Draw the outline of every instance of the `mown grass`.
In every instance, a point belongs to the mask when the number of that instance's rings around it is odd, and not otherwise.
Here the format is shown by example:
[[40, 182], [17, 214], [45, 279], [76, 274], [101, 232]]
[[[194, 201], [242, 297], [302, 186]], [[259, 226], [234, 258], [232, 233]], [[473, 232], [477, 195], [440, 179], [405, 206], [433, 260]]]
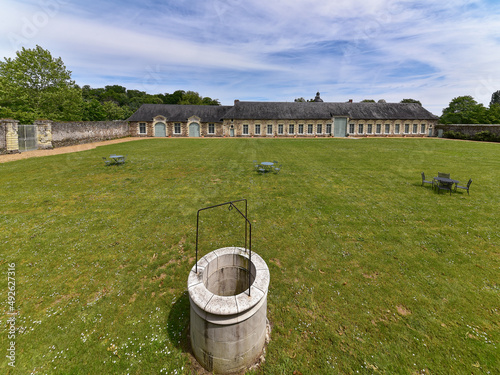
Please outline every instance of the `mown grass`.
[[[17, 311], [16, 368], [9, 367], [5, 358], [0, 361], [0, 372], [16, 374], [187, 374], [191, 372], [188, 338], [189, 304], [186, 294], [187, 275], [195, 261], [196, 210], [239, 198], [248, 198], [253, 233], [252, 248], [267, 261], [271, 274], [267, 314], [273, 328], [265, 363], [255, 374], [495, 374], [499, 367], [499, 208], [500, 164], [498, 145], [435, 139], [317, 139], [313, 140], [201, 139], [152, 139], [100, 147], [89, 151], [0, 164], [0, 247], [2, 323], [7, 320], [7, 264], [16, 263], [16, 305]], [[201, 214], [200, 255], [222, 246], [243, 246], [242, 222], [235, 213], [223, 208]], [[421, 185], [421, 171], [432, 177], [440, 170], [463, 182], [473, 178], [471, 193], [439, 194]], [[280, 175], [255, 173], [252, 160], [278, 160], [284, 165]], [[114, 153], [129, 154], [126, 165], [105, 167], [101, 157]], [[0, 348], [8, 350], [7, 323], [0, 329]]]

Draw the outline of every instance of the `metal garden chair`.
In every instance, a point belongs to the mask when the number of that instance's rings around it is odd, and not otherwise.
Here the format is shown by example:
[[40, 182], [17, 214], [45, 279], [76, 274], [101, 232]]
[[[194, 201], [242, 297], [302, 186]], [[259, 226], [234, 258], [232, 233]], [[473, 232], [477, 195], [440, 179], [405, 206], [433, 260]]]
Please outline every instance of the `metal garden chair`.
[[457, 188], [467, 190], [468, 196], [469, 194], [469, 189], [472, 182], [472, 178], [471, 180], [470, 178], [466, 186], [459, 186], [457, 183], [455, 186], [455, 192]]
[[254, 165], [254, 168], [257, 172], [262, 173], [266, 172], [265, 171], [265, 169], [259, 164], [257, 160], [255, 160], [253, 161]]
[[430, 181], [431, 180], [427, 180], [426, 181], [424, 172], [421, 173], [422, 179], [422, 185], [423, 187], [425, 183], [431, 184], [432, 186], [433, 189], [434, 187], [434, 180]]

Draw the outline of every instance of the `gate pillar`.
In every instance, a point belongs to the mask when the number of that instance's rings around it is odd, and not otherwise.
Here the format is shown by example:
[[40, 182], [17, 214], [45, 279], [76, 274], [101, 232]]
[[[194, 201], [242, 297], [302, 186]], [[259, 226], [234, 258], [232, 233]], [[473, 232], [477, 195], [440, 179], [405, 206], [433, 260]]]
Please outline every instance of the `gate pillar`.
[[[18, 125], [19, 121], [11, 119], [0, 119], [0, 126], [5, 127], [5, 149], [7, 153], [20, 153], [19, 149], [18, 134]], [[3, 142], [0, 139], [0, 146]]]
[[52, 140], [52, 128], [51, 130], [52, 121], [48, 120], [37, 120], [33, 123], [37, 126], [37, 149], [53, 149]]

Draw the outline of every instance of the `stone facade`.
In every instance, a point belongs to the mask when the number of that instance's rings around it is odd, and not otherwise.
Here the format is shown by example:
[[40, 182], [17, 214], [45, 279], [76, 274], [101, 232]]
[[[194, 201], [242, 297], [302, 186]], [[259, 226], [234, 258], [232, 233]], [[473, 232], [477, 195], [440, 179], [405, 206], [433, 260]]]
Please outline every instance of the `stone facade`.
[[[130, 121], [130, 135], [133, 137], [189, 137], [195, 135], [190, 135], [190, 126], [199, 125], [199, 137], [224, 137], [224, 130], [221, 123], [209, 122], [203, 122], [198, 118], [192, 118], [185, 122], [173, 121], [169, 121], [163, 116], [158, 116], [152, 121]], [[164, 125], [164, 131], [160, 130]]]
[[[225, 136], [230, 136], [230, 131], [227, 129], [234, 129], [233, 133], [235, 137], [293, 138], [302, 137], [314, 138], [329, 137], [333, 137], [334, 126], [334, 119], [312, 120], [302, 119], [304, 120], [291, 120], [287, 121], [279, 120], [242, 120], [224, 121], [223, 128], [223, 132]], [[382, 120], [378, 119], [368, 120], [355, 120], [347, 119], [347, 132], [346, 136], [359, 137], [420, 137], [431, 136], [434, 128], [437, 124], [437, 120]]]
[[37, 141], [38, 149], [53, 149], [52, 140], [52, 121], [44, 120], [38, 120], [34, 123], [37, 127]]
[[311, 138], [326, 137], [344, 137], [348, 136], [377, 137], [417, 137], [430, 136], [439, 118], [418, 104], [414, 103], [326, 103], [321, 100], [318, 92], [315, 102], [300, 103], [288, 102], [242, 102], [236, 99], [233, 106], [211, 106], [148, 104], [141, 106], [129, 119], [131, 126], [131, 135], [173, 137], [260, 137], [264, 138], [285, 137], [307, 137]]
[[347, 132], [348, 136], [359, 137], [421, 137], [432, 136], [433, 130], [437, 124], [437, 120], [424, 120], [400, 119], [394, 120], [372, 119], [366, 120], [350, 120], [347, 124]]
[[[221, 123], [212, 123], [212, 131], [209, 130], [210, 123], [200, 123], [200, 137], [227, 137], [294, 138], [301, 137], [316, 138], [333, 137], [334, 118], [318, 120], [303, 119], [291, 120], [279, 120], [275, 119], [259, 120], [252, 119], [242, 120], [225, 120]], [[431, 136], [438, 120], [382, 120], [378, 119], [368, 120], [352, 120], [348, 119], [346, 136], [363, 137], [420, 137]], [[130, 122], [130, 136], [155, 137], [155, 125], [159, 121]], [[166, 137], [190, 137], [189, 128], [191, 122], [164, 122], [166, 126]], [[143, 133], [139, 132], [142, 124]]]
[[19, 153], [18, 130], [18, 121], [11, 119], [0, 119], [0, 153]]
[[[223, 132], [225, 136], [246, 137], [250, 137], [273, 138], [277, 137], [284, 138], [309, 137], [317, 138], [318, 137], [331, 137], [333, 128], [332, 119], [314, 120], [303, 119], [291, 120], [278, 120], [274, 119], [260, 120], [249, 119], [245, 120], [225, 120], [223, 124]], [[233, 129], [233, 135], [231, 135], [231, 129]]]
[[6, 120], [0, 120], [0, 154], [3, 154], [7, 152], [7, 139], [6, 141], [7, 128], [6, 124], [3, 122]]

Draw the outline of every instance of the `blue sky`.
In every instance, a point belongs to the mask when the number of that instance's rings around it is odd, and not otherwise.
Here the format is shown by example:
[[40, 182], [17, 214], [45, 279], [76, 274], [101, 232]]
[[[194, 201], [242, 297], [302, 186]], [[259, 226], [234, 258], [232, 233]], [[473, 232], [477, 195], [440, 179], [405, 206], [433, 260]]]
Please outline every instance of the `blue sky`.
[[98, 87], [115, 84], [151, 93], [171, 93], [178, 89], [197, 91], [200, 95], [218, 99], [225, 105], [231, 105], [234, 100], [291, 101], [299, 97], [310, 99], [320, 90], [323, 100], [333, 102], [369, 99], [397, 102], [405, 98], [417, 99], [434, 114], [440, 115], [454, 97], [470, 95], [487, 107], [494, 91], [500, 90], [500, 3], [496, 0], [312, 0], [163, 0], [120, 1], [94, 0], [0, 0], [0, 58], [11, 57], [22, 47], [32, 48], [37, 44], [50, 51], [54, 57], [61, 57], [77, 84]]

